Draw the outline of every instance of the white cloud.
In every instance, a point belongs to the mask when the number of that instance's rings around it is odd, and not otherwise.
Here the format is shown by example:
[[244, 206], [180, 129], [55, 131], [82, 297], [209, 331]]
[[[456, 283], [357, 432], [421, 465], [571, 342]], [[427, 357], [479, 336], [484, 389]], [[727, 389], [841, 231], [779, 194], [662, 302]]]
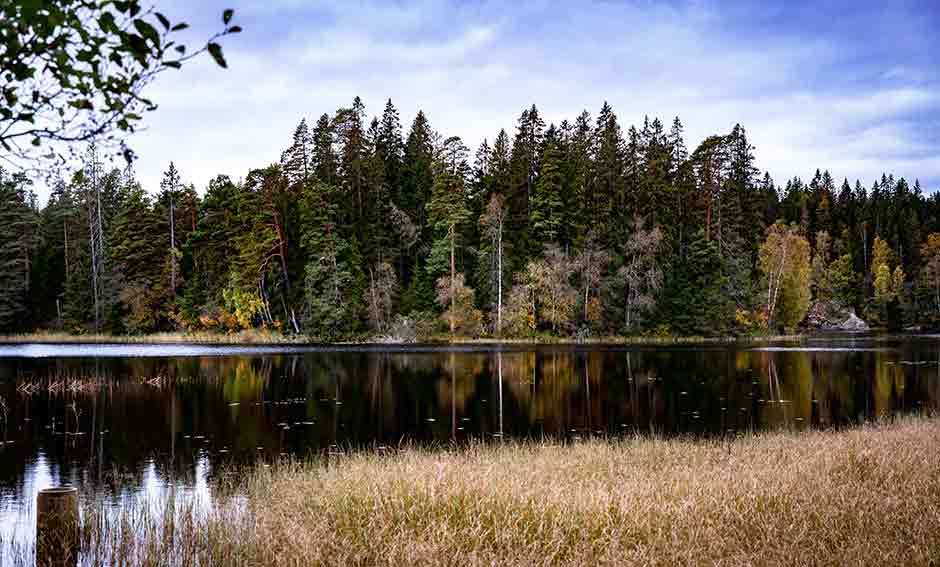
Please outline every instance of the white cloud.
[[[940, 100], [928, 74], [910, 62], [877, 63], [877, 72], [860, 71], [855, 46], [835, 37], [800, 38], [769, 32], [762, 38], [729, 33], [729, 15], [720, 4], [702, 1], [676, 7], [637, 2], [588, 5], [540, 2], [508, 3], [374, 3], [306, 4], [284, 0], [236, 8], [246, 36], [225, 42], [231, 69], [223, 72], [206, 59], [161, 78], [151, 93], [162, 107], [149, 118], [150, 128], [131, 140], [140, 157], [136, 168], [145, 186], [154, 191], [168, 162], [173, 159], [185, 177], [202, 190], [216, 173], [241, 178], [251, 169], [277, 160], [301, 116], [313, 120], [361, 95], [370, 114], [380, 113], [387, 97], [396, 102], [406, 131], [417, 109], [423, 109], [439, 132], [460, 135], [472, 146], [506, 128], [511, 133], [521, 110], [535, 102], [550, 120], [572, 119], [584, 108], [595, 113], [605, 99], [611, 102], [625, 128], [646, 116], [682, 116], [691, 148], [709, 134], [728, 131], [735, 123], [743, 123], [757, 148], [758, 164], [781, 182], [794, 175], [809, 176], [818, 167], [868, 184], [883, 171], [940, 181], [937, 140], [923, 140], [909, 124], [912, 116], [937, 118]], [[859, 84], [866, 72], [875, 78]]]

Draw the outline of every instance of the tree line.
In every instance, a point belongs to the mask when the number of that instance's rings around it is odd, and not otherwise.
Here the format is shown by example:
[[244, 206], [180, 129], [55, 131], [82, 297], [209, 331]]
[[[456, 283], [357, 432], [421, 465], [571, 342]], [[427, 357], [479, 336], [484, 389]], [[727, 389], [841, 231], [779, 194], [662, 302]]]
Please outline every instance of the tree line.
[[813, 301], [856, 310], [878, 327], [933, 326], [940, 320], [940, 198], [887, 173], [868, 187], [817, 170], [808, 183], [798, 177], [778, 186], [767, 173], [761, 174], [743, 126], [707, 138], [693, 151], [686, 147], [679, 117], [669, 124], [649, 118], [624, 130], [606, 102], [594, 118], [586, 110], [571, 121], [547, 125], [536, 105], [523, 111], [511, 133], [503, 129], [472, 154], [459, 137], [443, 137], [419, 111], [406, 134], [390, 99], [380, 116], [370, 120], [359, 97], [350, 105], [297, 126], [279, 162], [249, 171], [241, 181], [219, 174], [200, 195], [171, 162], [155, 194], [142, 188], [131, 168], [108, 168], [93, 145], [85, 154], [83, 168], [54, 185], [47, 205], [39, 207], [26, 175], [0, 173], [0, 329], [8, 332], [40, 329], [137, 334], [159, 331], [267, 329], [324, 340], [374, 337], [405, 338], [439, 333], [459, 336], [616, 335], [620, 334], [705, 335], [768, 333], [798, 328]]

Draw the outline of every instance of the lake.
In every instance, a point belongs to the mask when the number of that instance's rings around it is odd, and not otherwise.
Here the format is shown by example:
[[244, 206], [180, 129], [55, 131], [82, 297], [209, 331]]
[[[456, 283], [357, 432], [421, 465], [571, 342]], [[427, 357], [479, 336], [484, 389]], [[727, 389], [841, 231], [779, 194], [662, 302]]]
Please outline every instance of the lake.
[[290, 456], [320, 455], [353, 449], [384, 450], [404, 443], [442, 445], [478, 440], [557, 438], [561, 440], [639, 434], [724, 436], [769, 429], [839, 428], [882, 416], [940, 410], [940, 338], [931, 336], [827, 336], [794, 343], [638, 347], [614, 346], [346, 347], [232, 347], [153, 345], [0, 345], [0, 543], [32, 538], [35, 493], [57, 483], [97, 489], [121, 497], [162, 498], [169, 486], [188, 497], [211, 500], [210, 482], [216, 472]]

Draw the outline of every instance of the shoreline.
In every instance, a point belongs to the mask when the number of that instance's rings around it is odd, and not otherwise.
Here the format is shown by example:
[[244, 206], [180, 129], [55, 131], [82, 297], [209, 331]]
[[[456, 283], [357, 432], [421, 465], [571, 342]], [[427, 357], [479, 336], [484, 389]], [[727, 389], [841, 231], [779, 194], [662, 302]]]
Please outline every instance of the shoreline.
[[806, 334], [753, 336], [741, 337], [731, 336], [717, 337], [695, 336], [682, 337], [606, 336], [582, 340], [566, 337], [509, 338], [452, 338], [445, 336], [430, 337], [417, 341], [396, 341], [379, 338], [332, 342], [320, 342], [307, 337], [254, 332], [233, 334], [201, 333], [160, 333], [144, 335], [73, 335], [65, 333], [40, 333], [0, 335], [0, 345], [37, 344], [48, 345], [65, 344], [112, 345], [193, 345], [248, 346], [337, 347], [465, 347], [502, 345], [519, 346], [565, 345], [576, 346], [617, 346], [624, 345], [649, 346], [728, 344], [754, 344], [788, 342], [797, 343], [822, 335]]

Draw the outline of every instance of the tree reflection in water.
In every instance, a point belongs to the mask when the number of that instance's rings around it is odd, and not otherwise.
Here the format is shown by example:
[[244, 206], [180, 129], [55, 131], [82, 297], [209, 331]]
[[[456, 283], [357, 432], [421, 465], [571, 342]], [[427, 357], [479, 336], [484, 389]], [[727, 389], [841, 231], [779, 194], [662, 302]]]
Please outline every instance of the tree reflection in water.
[[856, 350], [775, 350], [740, 347], [660, 348], [501, 347], [458, 352], [442, 350], [320, 352], [164, 358], [0, 358], [0, 394], [7, 408], [0, 449], [0, 524], [44, 485], [67, 482], [105, 487], [138, 487], [148, 491], [168, 478], [190, 490], [221, 468], [291, 455], [303, 457], [335, 450], [396, 446], [401, 442], [451, 444], [473, 439], [558, 437], [571, 440], [589, 435], [658, 434], [726, 435], [763, 429], [837, 427], [897, 412], [937, 410], [940, 392], [940, 348], [929, 341], [901, 340]]

